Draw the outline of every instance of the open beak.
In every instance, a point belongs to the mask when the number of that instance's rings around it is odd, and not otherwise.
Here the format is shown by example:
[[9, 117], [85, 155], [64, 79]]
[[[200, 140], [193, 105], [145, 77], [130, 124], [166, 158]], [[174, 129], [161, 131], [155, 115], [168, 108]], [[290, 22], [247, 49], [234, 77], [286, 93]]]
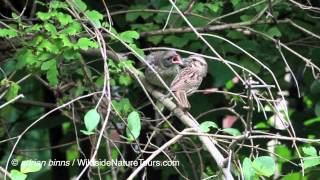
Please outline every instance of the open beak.
[[174, 64], [183, 65], [183, 63], [181, 57], [178, 55], [177, 55], [173, 57], [172, 62]]

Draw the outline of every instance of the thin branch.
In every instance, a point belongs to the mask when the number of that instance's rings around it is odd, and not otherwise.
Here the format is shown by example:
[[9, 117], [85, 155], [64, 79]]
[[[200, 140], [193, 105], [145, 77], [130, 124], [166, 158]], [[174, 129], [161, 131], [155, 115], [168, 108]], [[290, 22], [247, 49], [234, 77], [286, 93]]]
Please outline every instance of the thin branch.
[[[140, 12], [144, 12], [159, 13], [169, 13], [170, 11], [171, 10], [166, 10], [150, 9], [135, 9], [133, 10], [123, 10], [112, 12], [110, 12], [110, 14], [111, 16], [123, 14]], [[187, 13], [187, 15], [189, 15], [201, 18], [206, 20], [210, 20], [211, 18], [203, 16], [198, 14], [192, 13]], [[178, 12], [173, 11], [172, 14], [178, 14]]]
[[[267, 20], [269, 21], [259, 21], [255, 22], [251, 21], [242, 22], [234, 23], [227, 24], [215, 25], [204, 27], [196, 27], [194, 28], [197, 32], [202, 33], [216, 31], [230, 29], [235, 29], [240, 28], [246, 26], [250, 26], [260, 24], [271, 24], [275, 22], [271, 21]], [[183, 27], [179, 28], [169, 28], [165, 30], [158, 30], [145, 32], [141, 32], [140, 35], [141, 37], [145, 37], [157, 35], [162, 35], [179, 33], [183, 33], [194, 32], [193, 28], [189, 27]], [[286, 20], [278, 20], [277, 23], [287, 23], [290, 21]]]
[[[175, 136], [175, 137], [168, 141], [158, 149], [151, 154], [147, 159], [143, 161], [143, 163], [138, 166], [137, 169], [134, 170], [127, 179], [128, 180], [132, 180], [143, 168], [147, 166], [149, 162], [153, 159], [159, 154], [171, 145], [175, 143], [181, 138], [184, 136], [181, 134], [179, 134]], [[182, 131], [182, 133], [187, 132], [193, 129], [186, 129]]]
[[10, 104], [16, 101], [21, 98], [24, 98], [24, 96], [25, 95], [21, 94], [19, 95], [5, 103], [0, 106], [0, 110], [1, 109]]
[[[24, 135], [35, 125], [40, 121], [44, 119], [52, 113], [58, 110], [66, 107], [74, 102], [78, 101], [78, 100], [92, 96], [95, 94], [102, 93], [100, 92], [96, 92], [92, 93], [78, 97], [60, 106], [55, 108], [43, 115], [39, 118], [33, 122], [27, 127], [25, 128], [23, 132], [21, 132], [18, 136], [10, 138], [11, 139], [17, 139], [13, 147], [12, 148], [10, 153], [7, 159], [6, 165], [5, 168], [7, 170], [9, 166], [10, 159], [11, 159], [16, 148], [18, 144]], [[6, 180], [6, 176], [5, 175], [4, 180]]]
[[1, 165], [0, 167], [0, 171], [3, 175], [4, 174], [5, 177], [6, 175], [9, 179], [13, 179], [12, 178], [9, 172], [5, 170]]
[[[320, 139], [309, 139], [305, 138], [291, 137], [279, 135], [252, 135], [245, 138], [248, 139], [274, 139], [288, 141], [297, 141], [307, 143], [319, 143], [320, 141]], [[245, 135], [235, 136], [223, 135], [217, 134], [199, 133], [189, 132], [187, 133], [183, 133], [183, 135], [190, 135], [203, 136], [207, 136], [217, 138], [227, 139], [236, 140], [243, 139]]]

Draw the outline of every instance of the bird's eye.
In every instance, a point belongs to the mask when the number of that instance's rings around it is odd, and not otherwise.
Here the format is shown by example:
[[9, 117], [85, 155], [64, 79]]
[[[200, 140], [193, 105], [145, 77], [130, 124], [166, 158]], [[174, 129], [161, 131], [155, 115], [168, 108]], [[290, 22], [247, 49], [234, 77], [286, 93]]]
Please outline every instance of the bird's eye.
[[164, 64], [163, 62], [164, 66], [169, 67], [171, 64], [171, 59], [169, 58], [165, 58], [164, 60]]

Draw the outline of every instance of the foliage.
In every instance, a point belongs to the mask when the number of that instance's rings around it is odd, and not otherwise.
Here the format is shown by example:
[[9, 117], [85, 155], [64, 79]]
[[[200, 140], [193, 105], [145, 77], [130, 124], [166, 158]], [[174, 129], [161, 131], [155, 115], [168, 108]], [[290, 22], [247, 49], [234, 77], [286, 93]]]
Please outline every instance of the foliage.
[[132, 141], [138, 138], [140, 134], [141, 129], [141, 125], [139, 113], [135, 111], [132, 111], [128, 116], [128, 122], [126, 130], [126, 133], [129, 140]]
[[97, 127], [99, 122], [100, 122], [100, 116], [96, 109], [92, 109], [90, 110], [85, 114], [84, 119], [85, 127], [86, 125], [86, 130], [82, 130], [83, 133], [88, 135], [93, 134], [94, 134], [93, 130]]
[[20, 167], [20, 171], [15, 169], [12, 169], [10, 172], [10, 174], [13, 180], [23, 180], [27, 178], [27, 174], [33, 172], [37, 172], [41, 170], [42, 166], [41, 164], [35, 161], [31, 160], [24, 160], [26, 161], [22, 161]]
[[218, 128], [217, 124], [215, 122], [209, 121], [204, 121], [206, 122], [202, 122], [200, 125], [200, 130], [203, 132], [209, 132], [210, 130], [210, 128]]

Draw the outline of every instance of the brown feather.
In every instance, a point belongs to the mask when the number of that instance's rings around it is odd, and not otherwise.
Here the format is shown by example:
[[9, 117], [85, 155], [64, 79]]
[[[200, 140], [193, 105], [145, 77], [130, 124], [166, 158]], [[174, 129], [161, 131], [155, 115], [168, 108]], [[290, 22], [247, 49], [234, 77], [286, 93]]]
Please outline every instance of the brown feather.
[[187, 98], [187, 95], [191, 95], [196, 89], [198, 89], [201, 83], [203, 78], [206, 76], [207, 72], [207, 64], [205, 60], [201, 57], [197, 56], [191, 56], [184, 60], [188, 63], [173, 80], [170, 87], [171, 91], [175, 92], [175, 96], [176, 95], [180, 105], [183, 108], [189, 109], [191, 106]]
[[179, 106], [183, 109], [190, 109], [191, 106], [187, 98], [187, 95], [185, 91], [176, 91], [175, 94], [179, 102], [178, 101]]

